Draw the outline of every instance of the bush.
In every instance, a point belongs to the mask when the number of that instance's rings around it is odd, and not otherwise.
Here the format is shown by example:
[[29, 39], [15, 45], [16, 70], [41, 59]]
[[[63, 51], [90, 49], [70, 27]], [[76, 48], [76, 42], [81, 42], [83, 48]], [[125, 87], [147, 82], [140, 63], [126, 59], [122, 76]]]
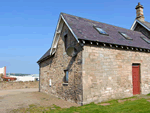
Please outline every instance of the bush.
[[146, 95], [150, 96], [150, 92], [149, 94]]

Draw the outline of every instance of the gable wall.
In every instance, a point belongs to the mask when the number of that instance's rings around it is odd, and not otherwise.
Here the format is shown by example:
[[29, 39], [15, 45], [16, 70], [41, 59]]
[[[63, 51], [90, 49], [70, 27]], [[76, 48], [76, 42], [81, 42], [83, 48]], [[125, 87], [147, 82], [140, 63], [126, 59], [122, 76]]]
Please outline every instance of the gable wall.
[[100, 47], [92, 45], [85, 45], [82, 57], [83, 57], [83, 63], [82, 67], [83, 71], [82, 77], [83, 75], [83, 103], [86, 104], [92, 102], [98, 102], [105, 101], [111, 99], [123, 98], [133, 96], [132, 89], [132, 63], [140, 63], [141, 65], [141, 93], [144, 94], [150, 93], [150, 53], [138, 52], [122, 50], [118, 50], [109, 48]]
[[[64, 43], [63, 38], [63, 33], [66, 29], [69, 29], [64, 24], [62, 31], [60, 39], [59, 38], [57, 49], [55, 55], [49, 59], [41, 63], [40, 73], [41, 71], [40, 78], [40, 86], [41, 92], [52, 94], [58, 97], [69, 101], [78, 103], [79, 105], [82, 101], [82, 93], [83, 95], [82, 88], [82, 66], [82, 53], [80, 50], [79, 52], [75, 58], [73, 58], [67, 55], [65, 51]], [[70, 31], [68, 30], [68, 46], [70, 45], [74, 45], [79, 51], [81, 48], [80, 46], [72, 35]], [[68, 86], [62, 84], [64, 83], [63, 80], [65, 75], [64, 70], [65, 69], [66, 69], [69, 68], [69, 75]], [[49, 79], [51, 79], [52, 85], [50, 88], [49, 84]]]
[[150, 38], [150, 32], [142, 26], [139, 24], [137, 24], [136, 29], [135, 27], [134, 31], [141, 31], [139, 32], [143, 31], [145, 35], [146, 36]]

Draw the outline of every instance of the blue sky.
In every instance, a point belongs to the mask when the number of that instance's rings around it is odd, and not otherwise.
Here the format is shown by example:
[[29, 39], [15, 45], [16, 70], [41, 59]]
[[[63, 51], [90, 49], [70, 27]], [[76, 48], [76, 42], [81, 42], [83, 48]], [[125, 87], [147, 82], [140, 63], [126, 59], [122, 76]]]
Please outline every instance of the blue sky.
[[136, 16], [136, 12], [135, 7], [139, 1], [144, 6], [144, 12], [145, 20], [150, 22], [150, 16], [149, 9], [150, 11], [149, 3], [150, 5], [150, 0], [146, 0], [142, 1], [142, 0], [136, 1], [138, 0], [73, 0], [17, 0], [1, 0], [0, 5], [0, 67], [7, 66], [7, 72], [18, 73], [25, 73], [32, 74], [39, 73], [39, 68], [37, 62], [40, 58], [51, 46], [52, 41], [57, 23], [60, 12], [62, 12], [82, 17], [113, 25], [129, 29], [133, 23]]

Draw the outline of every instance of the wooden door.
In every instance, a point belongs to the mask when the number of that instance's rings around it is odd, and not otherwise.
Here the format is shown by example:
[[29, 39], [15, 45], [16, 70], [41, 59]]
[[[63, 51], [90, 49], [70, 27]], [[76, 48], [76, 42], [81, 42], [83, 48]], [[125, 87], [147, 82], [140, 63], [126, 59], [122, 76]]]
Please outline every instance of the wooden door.
[[140, 65], [132, 65], [132, 73], [133, 87], [133, 95], [140, 94]]

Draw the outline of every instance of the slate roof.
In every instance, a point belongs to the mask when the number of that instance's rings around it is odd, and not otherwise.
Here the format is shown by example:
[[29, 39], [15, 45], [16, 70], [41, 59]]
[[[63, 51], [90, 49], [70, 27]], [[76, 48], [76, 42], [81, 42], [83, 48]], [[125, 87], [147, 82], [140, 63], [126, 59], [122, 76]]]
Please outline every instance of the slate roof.
[[[61, 13], [64, 18], [67, 22], [70, 27], [73, 31], [75, 35], [76, 35], [78, 39], [82, 39], [85, 40], [101, 42], [106, 43], [119, 45], [133, 47], [141, 48], [146, 49], [150, 49], [150, 44], [149, 44], [142, 39], [141, 36], [147, 38], [141, 32], [135, 31], [111, 25], [95, 21], [79, 17], [63, 13]], [[97, 26], [100, 27], [109, 34], [109, 36], [105, 35], [99, 34], [99, 32], [97, 32], [93, 26]], [[121, 35], [117, 32], [123, 32], [125, 33], [133, 39], [134, 40], [128, 40], [126, 39]], [[148, 23], [147, 25], [149, 25]]]
[[141, 21], [140, 22], [142, 23], [147, 27], [150, 29], [150, 22], [144, 21], [145, 22]]
[[37, 61], [37, 63], [41, 63], [40, 62], [45, 60], [50, 57], [50, 52], [51, 48]]
[[[61, 13], [61, 14], [67, 22], [70, 27], [74, 33], [77, 37], [78, 39], [85, 40], [100, 42], [105, 43], [120, 45], [124, 46], [133, 47], [141, 48], [146, 49], [150, 49], [150, 44], [149, 44], [140, 37], [148, 38], [140, 32], [136, 31], [134, 31], [127, 29], [108, 24], [95, 21], [79, 17], [63, 13]], [[36, 62], [39, 63], [45, 60], [50, 57], [50, 49]], [[96, 26], [101, 28], [109, 34], [109, 36], [100, 34], [93, 26]], [[120, 33], [117, 32], [122, 32], [126, 34], [134, 40], [129, 40], [125, 39]], [[145, 21], [146, 22], [141, 22], [145, 25], [149, 28], [150, 28], [150, 23]]]

